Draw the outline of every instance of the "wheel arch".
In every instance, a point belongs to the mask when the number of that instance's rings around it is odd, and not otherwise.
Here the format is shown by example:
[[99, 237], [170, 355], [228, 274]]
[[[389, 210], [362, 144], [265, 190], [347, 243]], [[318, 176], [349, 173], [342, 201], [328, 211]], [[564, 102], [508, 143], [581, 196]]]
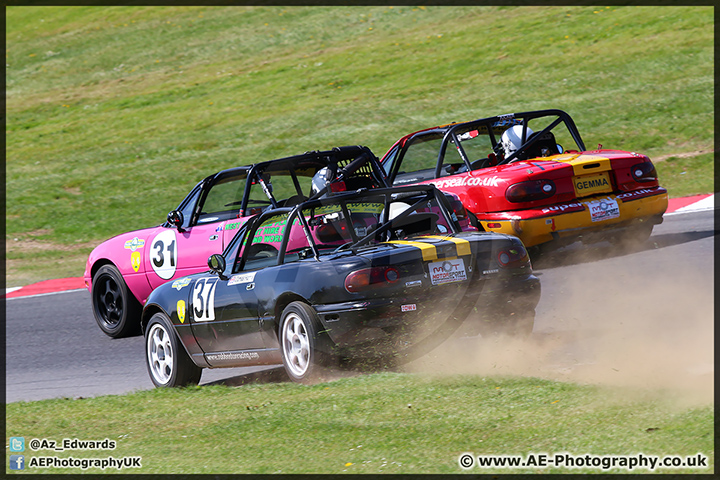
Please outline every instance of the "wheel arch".
[[143, 312], [141, 316], [140, 322], [140, 326], [142, 335], [144, 335], [148, 323], [151, 318], [157, 313], [163, 313], [169, 318], [171, 317], [166, 311], [157, 304], [153, 303], [154, 304], [149, 304], [144, 307]]
[[291, 303], [296, 301], [304, 303], [311, 306], [310, 302], [306, 299], [300, 295], [294, 292], [285, 292], [278, 296], [276, 301], [274, 311], [275, 323], [274, 330], [279, 340], [279, 331], [281, 320], [281, 316], [285, 308]]

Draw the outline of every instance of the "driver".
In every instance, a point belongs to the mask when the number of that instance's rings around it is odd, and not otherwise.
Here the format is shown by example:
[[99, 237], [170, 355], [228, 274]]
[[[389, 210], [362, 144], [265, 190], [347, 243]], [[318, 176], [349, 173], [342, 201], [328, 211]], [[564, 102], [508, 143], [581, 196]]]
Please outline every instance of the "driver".
[[311, 191], [310, 196], [313, 197], [329, 184], [330, 184], [334, 176], [332, 170], [328, 167], [324, 167], [319, 170], [316, 173], [313, 177], [311, 183]]
[[[504, 132], [501, 137], [501, 144], [504, 150], [506, 158], [518, 150], [518, 149], [522, 144], [522, 133], [523, 129], [522, 125], [515, 125]], [[533, 134], [533, 132], [528, 126], [525, 141]]]

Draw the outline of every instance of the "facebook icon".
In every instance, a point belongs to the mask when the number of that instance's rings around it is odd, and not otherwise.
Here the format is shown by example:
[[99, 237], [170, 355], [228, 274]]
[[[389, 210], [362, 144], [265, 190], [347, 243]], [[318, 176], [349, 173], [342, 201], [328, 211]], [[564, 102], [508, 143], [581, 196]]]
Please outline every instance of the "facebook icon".
[[24, 470], [25, 464], [24, 459], [24, 455], [11, 455], [10, 458], [10, 469], [13, 470]]

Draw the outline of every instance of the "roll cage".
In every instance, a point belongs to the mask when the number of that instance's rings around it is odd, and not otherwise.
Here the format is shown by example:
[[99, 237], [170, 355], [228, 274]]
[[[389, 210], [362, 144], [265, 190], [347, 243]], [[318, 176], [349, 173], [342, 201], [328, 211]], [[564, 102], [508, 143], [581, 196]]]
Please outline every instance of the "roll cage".
[[[238, 206], [238, 217], [251, 216], [248, 206], [251, 201], [251, 189], [258, 184], [268, 201], [262, 201], [264, 208], [276, 208], [293, 205], [309, 199], [303, 192], [298, 177], [311, 177], [322, 168], [328, 167], [333, 173], [331, 184], [340, 184], [347, 189], [388, 187], [387, 181], [378, 159], [368, 147], [358, 145], [337, 147], [327, 151], [310, 151], [299, 155], [223, 170], [207, 177], [197, 184], [185, 198], [176, 210], [183, 213], [184, 221], [182, 227], [186, 228], [199, 223], [202, 208], [211, 189], [215, 186], [232, 177], [245, 178], [245, 183], [242, 196]], [[274, 194], [269, 178], [274, 175], [290, 176], [295, 194], [281, 201]], [[313, 196], [319, 196], [327, 192], [329, 187]], [[171, 227], [170, 222], [165, 222], [162, 226]]]
[[[239, 252], [240, 247], [249, 244], [248, 240], [271, 218], [282, 215], [286, 216], [286, 226], [292, 226], [297, 219], [308, 241], [310, 251], [307, 256], [319, 261], [320, 249], [311, 231], [308, 217], [313, 219], [313, 210], [333, 205], [337, 205], [342, 212], [351, 237], [350, 241], [335, 248], [334, 252], [349, 250], [353, 252], [375, 239], [390, 240], [390, 229], [407, 218], [419, 207], [433, 201], [452, 233], [460, 232], [461, 228], [451, 213], [452, 209], [447, 196], [433, 185], [413, 185], [401, 187], [381, 188], [371, 190], [336, 193], [328, 197], [311, 199], [292, 207], [281, 207], [270, 209], [253, 217], [239, 230], [222, 255], [225, 259], [224, 266], [231, 271], [225, 271], [223, 275], [230, 275], [244, 269], [248, 252]], [[351, 222], [351, 216], [348, 211], [348, 204], [370, 199], [376, 200], [382, 197], [383, 205], [377, 227], [362, 237], [357, 235]], [[284, 263], [288, 247], [290, 227], [283, 231], [283, 238], [278, 252], [276, 266]], [[390, 202], [411, 200], [410, 207], [391, 219], [389, 218]]]
[[[442, 137], [434, 173], [434, 179], [442, 176], [443, 161], [449, 144], [453, 143], [461, 158], [463, 165], [454, 174], [479, 168], [469, 157], [462, 145], [461, 133], [470, 132], [480, 132], [488, 136], [494, 153], [500, 156], [502, 147], [496, 134], [515, 125], [523, 125], [522, 144], [517, 151], [507, 157], [502, 158], [497, 164], [499, 165], [521, 160], [539, 142], [545, 139], [548, 133], [563, 123], [580, 151], [585, 151], [585, 145], [579, 132], [571, 116], [562, 110], [554, 109], [541, 110], [507, 114], [484, 118], [462, 123], [455, 123], [439, 127], [423, 130], [409, 136], [402, 144], [398, 145], [398, 150], [390, 161], [394, 162], [388, 176], [393, 182], [397, 176], [403, 159], [408, 149], [416, 138], [431, 136]], [[537, 130], [528, 137], [527, 132], [529, 120], [548, 117], [548, 124], [541, 130]]]

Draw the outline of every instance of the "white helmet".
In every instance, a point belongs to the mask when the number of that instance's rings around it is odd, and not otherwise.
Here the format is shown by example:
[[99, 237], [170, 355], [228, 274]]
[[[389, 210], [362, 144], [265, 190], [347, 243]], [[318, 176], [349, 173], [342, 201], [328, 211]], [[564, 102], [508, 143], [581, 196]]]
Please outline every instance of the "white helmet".
[[[522, 125], [515, 125], [504, 132], [501, 137], [501, 143], [507, 157], [516, 151], [522, 144], [522, 132], [523, 128]], [[528, 126], [525, 140], [527, 140], [533, 132]]]
[[311, 181], [311, 191], [310, 195], [313, 196], [328, 185], [331, 181], [333, 176], [331, 169], [327, 167], [324, 167], [319, 170], [315, 174]]

